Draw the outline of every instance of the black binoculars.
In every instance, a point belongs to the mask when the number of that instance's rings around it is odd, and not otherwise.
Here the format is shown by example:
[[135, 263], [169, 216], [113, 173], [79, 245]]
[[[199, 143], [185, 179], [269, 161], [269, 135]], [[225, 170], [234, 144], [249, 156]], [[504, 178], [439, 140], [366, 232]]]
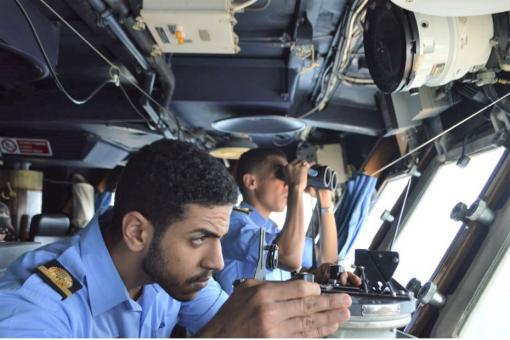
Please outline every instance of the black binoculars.
[[[308, 172], [307, 185], [313, 187], [317, 189], [324, 189], [335, 190], [337, 186], [337, 175], [335, 171], [328, 166], [318, 165], [314, 165], [309, 168]], [[282, 167], [276, 171], [276, 177], [284, 181], [286, 181], [285, 175]]]

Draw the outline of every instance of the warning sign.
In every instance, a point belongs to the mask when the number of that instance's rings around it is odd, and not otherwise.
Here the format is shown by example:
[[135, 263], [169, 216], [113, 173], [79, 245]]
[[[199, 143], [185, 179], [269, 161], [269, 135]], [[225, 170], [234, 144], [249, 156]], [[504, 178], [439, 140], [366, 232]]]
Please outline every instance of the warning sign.
[[33, 156], [52, 156], [52, 152], [50, 144], [48, 140], [40, 139], [18, 138], [14, 138], [0, 137], [0, 152], [4, 154], [28, 155]]

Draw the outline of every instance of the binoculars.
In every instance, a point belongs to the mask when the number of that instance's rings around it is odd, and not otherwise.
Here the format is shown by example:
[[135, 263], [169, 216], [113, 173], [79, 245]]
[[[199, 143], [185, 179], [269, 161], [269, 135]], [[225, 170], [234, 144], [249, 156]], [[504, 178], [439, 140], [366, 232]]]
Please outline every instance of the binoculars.
[[[318, 165], [314, 165], [309, 168], [308, 173], [307, 186], [311, 186], [317, 189], [324, 189], [335, 190], [337, 186], [337, 175], [335, 171], [328, 166]], [[284, 181], [286, 181], [285, 175], [282, 167], [276, 171], [276, 177]]]

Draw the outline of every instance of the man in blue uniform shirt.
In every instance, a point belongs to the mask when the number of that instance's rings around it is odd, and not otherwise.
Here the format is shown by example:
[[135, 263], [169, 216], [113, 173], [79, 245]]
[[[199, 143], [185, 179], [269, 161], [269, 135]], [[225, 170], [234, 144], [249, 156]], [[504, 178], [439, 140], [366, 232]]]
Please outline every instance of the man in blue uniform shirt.
[[[265, 267], [265, 280], [287, 281], [291, 276], [290, 272], [301, 267], [308, 268], [312, 267], [313, 251], [313, 240], [305, 237], [303, 196], [307, 183], [307, 176], [310, 166], [307, 162], [296, 160], [288, 164], [285, 154], [275, 149], [258, 148], [242, 154], [237, 166], [236, 180], [244, 199], [239, 209], [235, 209], [231, 216], [229, 232], [222, 240], [223, 254], [225, 261], [225, 268], [220, 272], [216, 273], [215, 277], [227, 293], [231, 293], [233, 289], [232, 283], [237, 279], [255, 277], [259, 258], [259, 243], [261, 236], [260, 230], [265, 229], [265, 246], [278, 245], [278, 268], [270, 268], [267, 257], [274, 256], [275, 251], [266, 252], [262, 262]], [[337, 261], [337, 242], [336, 225], [332, 209], [331, 190], [321, 189], [318, 193], [323, 206], [321, 210], [320, 251], [319, 261], [327, 266]], [[283, 228], [279, 232], [276, 223], [269, 219], [270, 212], [282, 212], [287, 206], [287, 213]], [[282, 167], [287, 181], [280, 179], [277, 173]], [[359, 285], [358, 278], [350, 274], [355, 284]], [[321, 270], [316, 273], [327, 273], [328, 271]], [[341, 277], [344, 284], [346, 275]]]
[[323, 336], [335, 331], [339, 324], [349, 317], [350, 298], [346, 294], [321, 295], [318, 285], [302, 281], [279, 284], [263, 283], [251, 280], [242, 283], [229, 299], [212, 277], [212, 273], [223, 268], [220, 239], [227, 232], [230, 212], [237, 197], [235, 184], [222, 164], [194, 146], [182, 142], [163, 140], [143, 148], [129, 160], [116, 191], [116, 200], [111, 219], [96, 216], [83, 231], [68, 240], [53, 244], [26, 254], [12, 264], [0, 280], [0, 337], [168, 337], [176, 324], [180, 324], [192, 334], [208, 337]]

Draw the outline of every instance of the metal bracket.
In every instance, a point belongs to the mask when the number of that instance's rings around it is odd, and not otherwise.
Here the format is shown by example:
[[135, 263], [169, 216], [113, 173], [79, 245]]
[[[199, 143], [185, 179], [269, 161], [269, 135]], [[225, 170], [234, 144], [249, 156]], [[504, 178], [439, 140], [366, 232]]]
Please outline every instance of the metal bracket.
[[381, 293], [388, 288], [391, 292], [392, 286], [388, 283], [390, 282], [399, 262], [399, 255], [397, 252], [385, 251], [378, 251], [359, 249], [355, 249], [355, 263], [358, 273], [362, 277], [363, 289], [365, 292], [376, 293]]
[[506, 113], [502, 110], [498, 109], [494, 109], [490, 115], [491, 122], [493, 126], [495, 131], [494, 144], [499, 146], [503, 146], [508, 149], [510, 148], [510, 121]]
[[415, 165], [414, 163], [408, 171], [408, 174], [413, 177], [417, 177], [417, 178], [421, 176], [421, 172], [418, 171], [416, 163]]
[[163, 55], [163, 52], [161, 48], [156, 44], [154, 44], [151, 49], [150, 55], [153, 57], [159, 57]]
[[135, 23], [133, 24], [132, 28], [137, 31], [142, 31], [146, 29], [146, 25], [144, 20], [141, 16], [137, 16], [135, 19]]
[[434, 307], [438, 308], [442, 308], [446, 302], [446, 298], [437, 290], [437, 286], [434, 282], [429, 281], [421, 288], [418, 294], [418, 300], [423, 304], [428, 304]]
[[389, 210], [384, 210], [384, 211], [380, 217], [380, 219], [384, 222], [392, 223], [395, 219], [395, 218], [391, 213]]

